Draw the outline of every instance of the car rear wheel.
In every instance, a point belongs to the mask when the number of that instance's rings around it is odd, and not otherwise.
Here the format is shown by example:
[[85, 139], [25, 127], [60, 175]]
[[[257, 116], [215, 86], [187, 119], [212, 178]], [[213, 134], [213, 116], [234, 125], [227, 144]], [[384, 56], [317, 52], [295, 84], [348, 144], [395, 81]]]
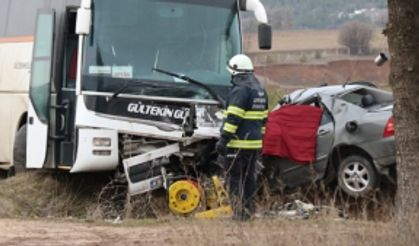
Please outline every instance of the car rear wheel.
[[378, 186], [378, 176], [371, 162], [366, 158], [362, 156], [356, 155], [350, 155], [344, 159], [339, 167], [338, 174], [338, 180], [340, 188], [347, 194], [353, 197], [365, 196]]

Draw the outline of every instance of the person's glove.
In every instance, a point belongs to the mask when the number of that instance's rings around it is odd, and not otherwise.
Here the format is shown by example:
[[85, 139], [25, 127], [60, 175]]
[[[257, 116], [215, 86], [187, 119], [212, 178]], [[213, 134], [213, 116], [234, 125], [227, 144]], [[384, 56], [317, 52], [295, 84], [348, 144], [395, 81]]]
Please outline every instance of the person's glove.
[[217, 141], [217, 142], [215, 146], [216, 151], [219, 155], [223, 155], [223, 156], [227, 154], [227, 144], [228, 140], [222, 137]]

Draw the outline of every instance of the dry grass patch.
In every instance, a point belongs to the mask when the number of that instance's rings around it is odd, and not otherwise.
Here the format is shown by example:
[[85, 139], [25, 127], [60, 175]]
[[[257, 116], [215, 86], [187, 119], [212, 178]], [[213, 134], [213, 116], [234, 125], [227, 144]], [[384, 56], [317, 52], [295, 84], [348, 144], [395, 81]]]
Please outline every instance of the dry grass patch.
[[378, 222], [375, 223], [362, 221], [349, 221], [326, 219], [304, 220], [286, 220], [280, 219], [268, 220], [264, 219], [250, 222], [238, 223], [227, 220], [198, 221], [196, 220], [184, 220], [178, 221], [174, 220], [164, 223], [165, 226], [169, 225], [171, 229], [169, 235], [173, 235], [173, 245], [248, 245], [254, 246], [263, 245], [341, 245], [399, 245], [396, 238], [391, 234], [392, 228], [391, 224]]
[[96, 198], [95, 196], [96, 188], [87, 184], [82, 177], [75, 176], [70, 178], [66, 175], [34, 172], [30, 172], [0, 181], [0, 217], [26, 217], [82, 217], [86, 216], [95, 204]]

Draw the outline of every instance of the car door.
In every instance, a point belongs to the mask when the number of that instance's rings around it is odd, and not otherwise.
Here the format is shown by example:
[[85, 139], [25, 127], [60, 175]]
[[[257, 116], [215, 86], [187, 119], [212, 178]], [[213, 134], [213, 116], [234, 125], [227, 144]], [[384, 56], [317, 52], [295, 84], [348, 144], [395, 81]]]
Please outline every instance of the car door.
[[30, 86], [29, 91], [28, 120], [26, 158], [26, 168], [42, 168], [46, 160], [48, 140], [49, 120], [49, 113], [51, 78], [51, 71], [53, 47], [55, 19], [55, 12], [52, 10], [39, 10], [37, 15], [35, 37], [33, 51]]
[[334, 124], [333, 119], [330, 113], [326, 110], [324, 110], [319, 128], [317, 134], [316, 158], [315, 169], [321, 171], [326, 168], [329, 155], [333, 144], [334, 138]]
[[329, 155], [332, 149], [334, 141], [335, 135], [335, 124], [334, 119], [332, 115], [329, 110], [328, 106], [330, 102], [330, 98], [322, 96], [322, 100], [321, 104], [323, 109], [323, 113], [317, 133], [316, 154], [316, 161], [313, 166], [315, 170], [317, 175], [317, 179], [322, 178], [326, 171], [328, 163]]

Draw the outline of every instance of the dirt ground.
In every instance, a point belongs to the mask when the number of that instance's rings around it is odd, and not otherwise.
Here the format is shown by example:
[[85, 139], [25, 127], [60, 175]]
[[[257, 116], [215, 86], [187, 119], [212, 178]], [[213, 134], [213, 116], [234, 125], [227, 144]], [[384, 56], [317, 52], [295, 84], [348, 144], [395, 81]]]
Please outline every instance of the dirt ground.
[[0, 245], [23, 245], [70, 245], [74, 246], [85, 245], [170, 245], [176, 239], [168, 226], [144, 226], [132, 228], [127, 227], [105, 226], [99, 226], [86, 223], [63, 222], [34, 220], [35, 221], [11, 220], [8, 219], [4, 220], [0, 220]]
[[33, 220], [29, 221], [4, 219], [0, 221], [0, 245], [21, 245], [25, 246], [36, 245], [70, 245], [75, 246], [88, 245], [157, 245], [161, 246], [168, 245], [321, 245], [382, 245], [387, 240], [389, 225], [382, 223], [372, 223], [349, 221], [327, 221], [319, 220], [309, 221], [259, 221], [248, 223], [237, 223], [217, 221], [207, 222], [199, 222], [192, 220], [187, 221], [151, 222], [146, 223], [142, 222], [126, 222], [122, 225], [100, 225], [93, 223], [70, 222], [43, 220]]

